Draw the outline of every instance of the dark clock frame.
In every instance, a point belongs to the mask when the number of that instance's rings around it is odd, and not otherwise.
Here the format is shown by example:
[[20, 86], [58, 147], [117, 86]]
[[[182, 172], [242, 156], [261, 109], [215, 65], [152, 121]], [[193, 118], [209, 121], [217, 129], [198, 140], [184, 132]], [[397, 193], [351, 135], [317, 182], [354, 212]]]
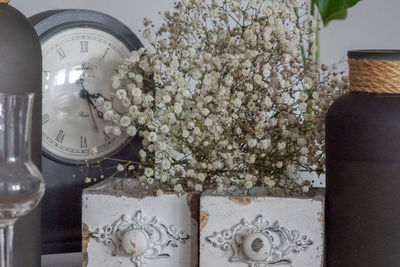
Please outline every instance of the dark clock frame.
[[[81, 199], [82, 189], [88, 186], [83, 179], [86, 177], [95, 177], [99, 178], [102, 173], [105, 176], [111, 175], [113, 171], [110, 167], [115, 164], [111, 162], [105, 162], [102, 166], [102, 171], [99, 168], [82, 166], [78, 163], [74, 164], [68, 161], [63, 161], [61, 158], [55, 157], [50, 153], [43, 151], [42, 162], [42, 169], [46, 184], [46, 192], [42, 202], [42, 254], [49, 254], [75, 252], [81, 251]], [[83, 10], [72, 9], [68, 10], [53, 10], [40, 13], [29, 18], [30, 22], [33, 24], [42, 44], [54, 35], [64, 30], [74, 28], [94, 28], [109, 33], [119, 40], [131, 51], [139, 49], [142, 45], [140, 41], [134, 33], [125, 25], [116, 19], [110, 16], [99, 12], [88, 10]], [[138, 151], [141, 147], [141, 140], [138, 138], [134, 138], [123, 147], [116, 151], [115, 157], [122, 159], [138, 159]]]

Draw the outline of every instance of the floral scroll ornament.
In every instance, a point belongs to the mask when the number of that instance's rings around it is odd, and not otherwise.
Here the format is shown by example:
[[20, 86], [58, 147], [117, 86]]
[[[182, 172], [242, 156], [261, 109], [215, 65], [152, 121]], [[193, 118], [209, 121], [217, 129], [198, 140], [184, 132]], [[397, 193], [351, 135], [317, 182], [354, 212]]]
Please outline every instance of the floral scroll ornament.
[[308, 249], [313, 243], [307, 236], [301, 235], [299, 231], [295, 230], [290, 231], [285, 228], [280, 226], [278, 221], [270, 225], [266, 218], [259, 214], [251, 224], [243, 217], [241, 222], [228, 229], [223, 230], [220, 232], [215, 232], [212, 236], [206, 237], [206, 240], [211, 243], [214, 247], [218, 247], [224, 251], [231, 253], [230, 262], [240, 262], [248, 264], [251, 267], [265, 267], [277, 265], [287, 265], [292, 264], [292, 260], [288, 257], [292, 253], [297, 254]]
[[185, 244], [190, 237], [187, 233], [179, 229], [173, 225], [168, 226], [159, 221], [157, 217], [150, 219], [145, 218], [142, 211], [138, 211], [132, 219], [126, 214], [112, 224], [104, 226], [102, 229], [98, 229], [92, 233], [91, 237], [104, 244], [113, 248], [112, 256], [124, 256], [129, 257], [136, 267], [142, 267], [149, 261], [157, 259], [170, 257], [169, 247], [178, 247], [179, 244]]

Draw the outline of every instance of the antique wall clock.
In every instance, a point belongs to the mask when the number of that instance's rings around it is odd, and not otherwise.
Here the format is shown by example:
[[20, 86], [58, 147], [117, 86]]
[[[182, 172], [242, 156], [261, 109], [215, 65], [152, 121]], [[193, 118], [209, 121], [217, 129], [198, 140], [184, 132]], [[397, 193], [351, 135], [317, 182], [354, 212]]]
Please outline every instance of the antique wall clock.
[[114, 18], [98, 12], [86, 10], [55, 10], [38, 14], [30, 18], [40, 38], [43, 56], [43, 84], [42, 143], [43, 149], [42, 168], [46, 183], [46, 193], [43, 199], [42, 222], [42, 250], [44, 254], [81, 251], [81, 197], [82, 189], [86, 186], [85, 177], [99, 178], [102, 174], [106, 177], [111, 174], [111, 161], [101, 168], [86, 166], [105, 156], [116, 156], [120, 158], [135, 157], [140, 146], [140, 140], [131, 140], [124, 133], [117, 137], [106, 134], [103, 130], [107, 123], [99, 106], [98, 98], [110, 99], [113, 90], [111, 81], [116, 69], [132, 51], [142, 46], [139, 40], [129, 28]]

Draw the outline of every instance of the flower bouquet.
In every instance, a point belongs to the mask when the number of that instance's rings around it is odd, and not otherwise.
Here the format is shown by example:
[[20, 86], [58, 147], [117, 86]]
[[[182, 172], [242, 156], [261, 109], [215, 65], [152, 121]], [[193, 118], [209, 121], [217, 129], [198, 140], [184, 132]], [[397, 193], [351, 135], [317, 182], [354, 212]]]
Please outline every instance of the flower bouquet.
[[[318, 21], [310, 15], [306, 5], [301, 5], [295, 0], [206, 0], [182, 0], [175, 4], [174, 11], [163, 13], [164, 24], [156, 30], [151, 20], [145, 19], [143, 34], [151, 46], [133, 52], [118, 69], [111, 82], [115, 92], [109, 99], [97, 98], [97, 105], [103, 109], [104, 117], [110, 124], [104, 128], [106, 133], [118, 136], [125, 131], [130, 137], [140, 136], [143, 146], [139, 153], [141, 160], [110, 158], [104, 159], [115, 161], [115, 176], [124, 175], [137, 178], [140, 187], [127, 192], [131, 179], [118, 179], [120, 188], [116, 191], [101, 183], [84, 193], [84, 219], [96, 225], [89, 207], [98, 207], [102, 214], [110, 216], [129, 208], [152, 211], [192, 232], [191, 248], [183, 247], [175, 251], [175, 262], [181, 257], [186, 266], [198, 266], [197, 258], [203, 266], [226, 266], [228, 253], [231, 266], [269, 266], [273, 264], [292, 264], [296, 266], [322, 266], [323, 255], [323, 194], [306, 195], [312, 185], [311, 181], [303, 178], [303, 173], [323, 174], [325, 161], [324, 148], [324, 121], [329, 105], [347, 89], [347, 76], [336, 72], [336, 66], [319, 65]], [[139, 255], [135, 249], [129, 256], [133, 262], [142, 264], [142, 259], [157, 259], [154, 254]], [[129, 247], [116, 246], [130, 252], [129, 244], [137, 244], [121, 232], [121, 242]], [[172, 262], [160, 262], [160, 266], [178, 266]], [[198, 236], [200, 240], [200, 257], [197, 256]], [[201, 192], [200, 209], [197, 201]], [[300, 254], [295, 260], [292, 254]], [[120, 220], [113, 223], [119, 226]]]
[[123, 130], [131, 136], [138, 135], [143, 138], [143, 148], [140, 152], [141, 162], [123, 160], [118, 164], [117, 171], [136, 172], [142, 185], [153, 185], [158, 196], [165, 190], [173, 190], [178, 193], [189, 191], [201, 192], [209, 188], [216, 188], [220, 193], [232, 185], [249, 191], [255, 186], [280, 189], [285, 193], [308, 192], [311, 182], [298, 177], [301, 172], [324, 172], [324, 118], [330, 103], [341, 94], [347, 85], [347, 77], [336, 73], [324, 64], [320, 68], [315, 58], [317, 21], [308, 14], [306, 5], [300, 5], [296, 0], [250, 1], [209, 1], [187, 0], [176, 3], [174, 12], [164, 12], [164, 23], [157, 31], [148, 19], [144, 20], [145, 29], [142, 35], [152, 44], [150, 48], [134, 51], [119, 68], [112, 82], [115, 89], [114, 101], [122, 103], [123, 108], [117, 109], [113, 103], [100, 98], [96, 101], [105, 109], [105, 119], [113, 123], [105, 128], [107, 134], [120, 135]]

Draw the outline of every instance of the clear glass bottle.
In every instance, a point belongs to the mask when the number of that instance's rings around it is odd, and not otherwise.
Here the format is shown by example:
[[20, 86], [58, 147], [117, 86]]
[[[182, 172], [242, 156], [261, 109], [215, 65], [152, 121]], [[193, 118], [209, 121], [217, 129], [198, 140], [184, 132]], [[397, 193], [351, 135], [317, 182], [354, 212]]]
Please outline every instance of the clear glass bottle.
[[13, 227], [16, 221], [21, 217], [27, 214], [37, 206], [44, 193], [45, 186], [43, 178], [39, 170], [33, 163], [31, 159], [31, 131], [32, 113], [34, 94], [6, 94], [0, 93], [0, 267], [12, 267], [12, 257]]

